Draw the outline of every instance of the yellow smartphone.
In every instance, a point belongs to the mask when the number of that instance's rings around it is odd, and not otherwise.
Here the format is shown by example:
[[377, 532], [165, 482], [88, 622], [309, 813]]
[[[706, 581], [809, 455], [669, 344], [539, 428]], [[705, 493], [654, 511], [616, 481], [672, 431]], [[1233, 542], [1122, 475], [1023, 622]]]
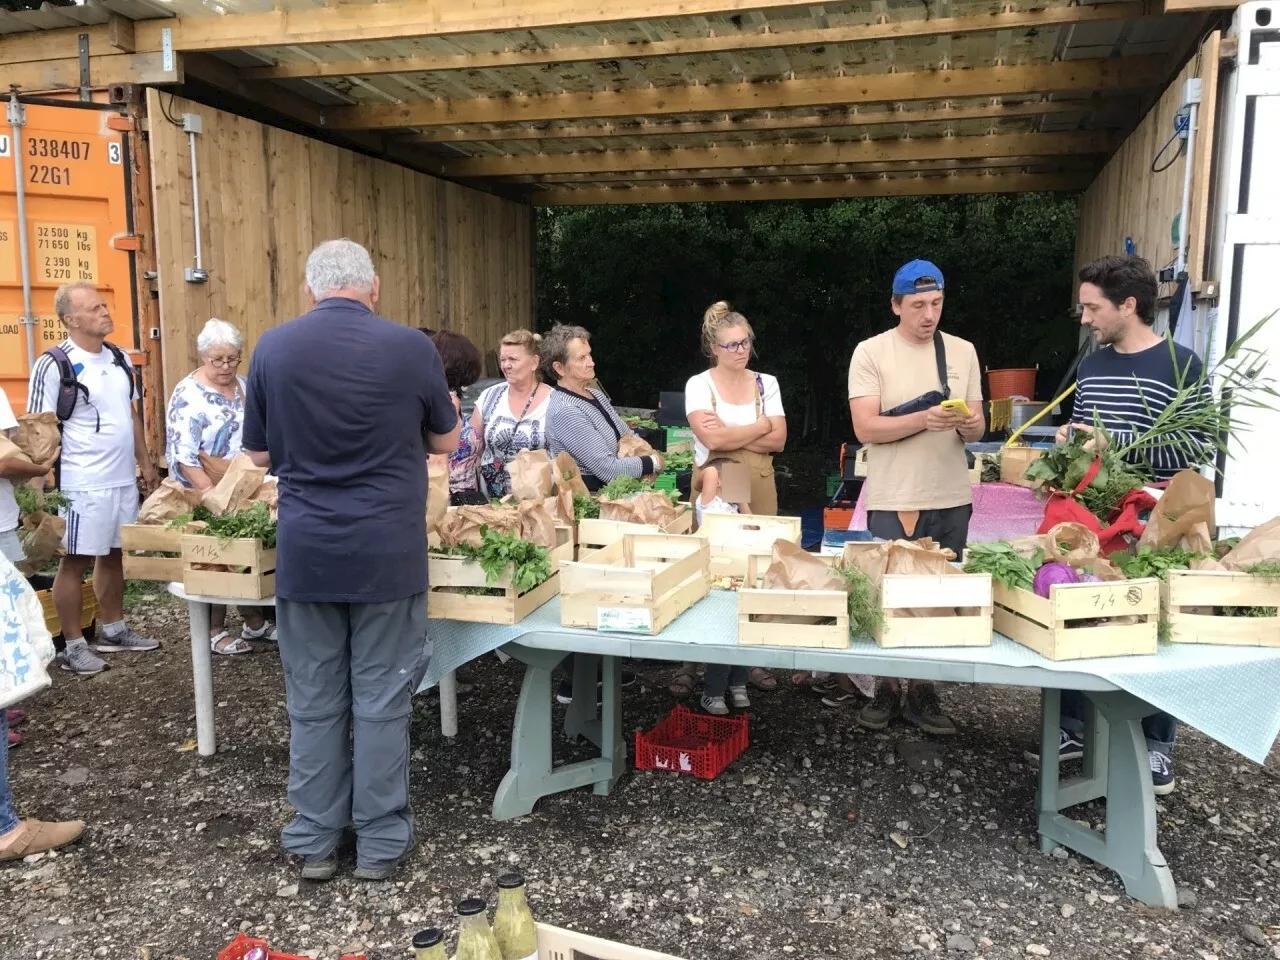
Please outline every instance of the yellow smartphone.
[[952, 412], [956, 412], [967, 418], [972, 415], [964, 399], [948, 399], [942, 401], [940, 405], [942, 409]]

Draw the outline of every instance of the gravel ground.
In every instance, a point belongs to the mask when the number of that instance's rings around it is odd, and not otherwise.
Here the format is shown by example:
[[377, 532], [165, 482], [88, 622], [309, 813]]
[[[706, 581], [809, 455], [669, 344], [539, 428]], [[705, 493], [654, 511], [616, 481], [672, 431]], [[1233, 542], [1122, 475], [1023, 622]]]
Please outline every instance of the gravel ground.
[[[440, 736], [434, 698], [421, 698], [414, 723], [412, 793], [423, 844], [393, 882], [304, 884], [277, 841], [286, 818], [287, 726], [278, 656], [269, 646], [251, 657], [214, 659], [221, 750], [206, 760], [196, 754], [184, 612], [161, 600], [144, 600], [135, 618], [166, 644], [158, 654], [112, 657], [114, 670], [83, 681], [55, 671], [53, 688], [28, 702], [26, 741], [10, 758], [10, 776], [22, 814], [88, 820], [86, 838], [74, 848], [0, 870], [0, 955], [4, 960], [178, 958], [209, 960], [240, 930], [267, 937], [275, 948], [327, 959], [360, 947], [372, 958], [407, 957], [411, 932], [429, 924], [451, 926], [450, 904], [469, 893], [493, 896], [495, 875], [515, 866], [526, 874], [537, 918], [686, 958], [872, 957], [923, 954], [961, 958], [1280, 957], [1280, 757], [1263, 770], [1190, 730], [1177, 751], [1179, 791], [1160, 802], [1162, 848], [1181, 886], [1184, 907], [1174, 915], [1149, 909], [1127, 898], [1113, 874], [1075, 856], [1041, 855], [1033, 828], [1034, 773], [1021, 752], [1035, 740], [1036, 699], [1029, 691], [952, 687], [944, 694], [963, 730], [948, 742], [926, 740], [905, 726], [874, 736], [799, 690], [756, 696], [749, 750], [714, 783], [673, 775], [629, 773], [607, 799], [580, 790], [544, 800], [532, 816], [509, 824], [492, 822], [488, 805], [504, 771], [519, 673], [489, 657], [467, 669], [478, 690], [461, 704], [461, 735], [451, 743]], [[627, 693], [625, 727], [650, 726], [670, 707], [662, 665], [640, 664], [642, 684]], [[1074, 815], [1097, 823], [1103, 811], [1088, 805]]]

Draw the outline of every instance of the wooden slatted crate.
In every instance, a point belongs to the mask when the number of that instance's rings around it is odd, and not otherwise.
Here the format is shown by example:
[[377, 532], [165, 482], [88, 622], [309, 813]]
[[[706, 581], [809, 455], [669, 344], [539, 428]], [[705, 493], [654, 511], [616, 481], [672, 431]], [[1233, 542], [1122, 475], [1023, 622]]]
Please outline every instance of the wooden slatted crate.
[[710, 547], [703, 538], [654, 534], [644, 535], [626, 534], [621, 539], [595, 552], [589, 560], [561, 564], [561, 623], [566, 626], [655, 634], [660, 632], [681, 613], [708, 594], [710, 587]]
[[173, 582], [182, 582], [184, 578], [184, 567], [181, 542], [182, 530], [161, 525], [141, 524], [129, 524], [121, 526], [124, 577], [128, 579]]
[[[471, 622], [512, 625], [518, 622], [560, 593], [560, 564], [573, 558], [572, 528], [559, 525], [556, 529], [559, 545], [548, 551], [552, 575], [540, 585], [522, 594], [517, 594], [512, 584], [513, 571], [509, 568], [491, 584], [479, 563], [459, 556], [429, 554], [429, 584], [428, 613], [431, 618]], [[493, 591], [481, 595], [478, 590]]]
[[[958, 572], [952, 575], [922, 574], [886, 574], [882, 581], [879, 600], [883, 621], [872, 637], [883, 648], [989, 646], [993, 637], [993, 588], [990, 574], [967, 574]], [[844, 548], [843, 559], [851, 564], [856, 554], [879, 549], [879, 544], [867, 542], [847, 542]], [[953, 607], [962, 612], [956, 615], [923, 616], [910, 612]]]
[[1009, 588], [997, 582], [993, 585], [995, 607], [994, 624], [997, 631], [1054, 661], [1130, 655], [1154, 654], [1157, 650], [1160, 606], [1160, 581], [1149, 579], [1053, 585], [1048, 600], [1026, 590]]
[[[1243, 572], [1171, 570], [1161, 588], [1163, 614], [1168, 626], [1168, 639], [1172, 642], [1248, 646], [1280, 647], [1280, 583]], [[1230, 616], [1220, 611], [1224, 607], [1270, 608], [1277, 612], [1264, 616]]]
[[708, 539], [711, 549], [711, 574], [713, 578], [726, 577], [747, 577], [749, 559], [753, 556], [770, 553], [774, 542], [780, 539], [799, 544], [801, 537], [801, 518], [742, 514], [706, 514], [695, 535]]
[[537, 956], [542, 960], [680, 960], [676, 957], [612, 941], [608, 941], [575, 931], [566, 930], [543, 924], [537, 924]]
[[660, 534], [685, 535], [692, 529], [694, 513], [688, 503], [680, 504], [683, 509], [679, 515], [663, 527], [653, 524], [641, 524], [615, 520], [585, 519], [578, 524], [576, 530], [576, 560], [585, 561], [602, 548], [619, 541], [625, 534]]
[[1005, 446], [1000, 451], [1001, 463], [1000, 480], [1004, 482], [1032, 488], [1033, 484], [1025, 479], [1025, 472], [1028, 466], [1042, 455], [1043, 449], [1024, 446]]
[[[745, 584], [737, 591], [738, 605], [738, 644], [835, 649], [844, 649], [850, 646], [850, 628], [848, 610], [848, 593], [843, 590], [812, 590], [764, 589], [758, 585], [772, 558], [762, 555], [754, 555], [748, 558]], [[835, 558], [825, 556], [824, 562], [831, 563]], [[813, 622], [820, 617], [824, 622]]]
[[[275, 587], [276, 549], [265, 548], [259, 540], [242, 538], [225, 540], [212, 536], [183, 533], [180, 538], [184, 566], [183, 577], [184, 588], [187, 594], [241, 600], [262, 600], [273, 596]], [[206, 569], [211, 566], [227, 566], [243, 570]]]

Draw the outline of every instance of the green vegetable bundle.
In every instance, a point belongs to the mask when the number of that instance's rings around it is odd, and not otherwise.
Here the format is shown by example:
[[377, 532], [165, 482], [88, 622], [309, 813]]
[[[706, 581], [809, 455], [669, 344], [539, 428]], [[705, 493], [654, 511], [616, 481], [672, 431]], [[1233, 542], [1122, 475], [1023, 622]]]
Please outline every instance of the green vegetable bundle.
[[40, 492], [25, 482], [13, 485], [15, 499], [19, 508], [20, 517], [25, 517], [33, 513], [42, 512], [50, 514], [56, 514], [58, 510], [69, 506], [70, 502], [57, 488]]
[[599, 491], [599, 497], [612, 500], [620, 500], [642, 493], [663, 492], [676, 504], [680, 503], [678, 491], [657, 491], [651, 481], [644, 481], [628, 476], [620, 476], [612, 480]]
[[221, 516], [214, 516], [205, 506], [196, 506], [192, 512], [178, 516], [166, 525], [170, 528], [183, 528], [196, 521], [206, 524], [203, 532], [225, 541], [236, 539], [255, 539], [268, 549], [277, 546], [278, 525], [265, 503], [255, 503], [248, 508]]
[[513, 570], [512, 585], [518, 594], [523, 594], [545, 582], [552, 574], [548, 550], [508, 533], [501, 533], [486, 526], [481, 528], [482, 544], [479, 548], [465, 543], [451, 548], [447, 552], [480, 564], [489, 584], [495, 583], [510, 566]]
[[1097, 433], [1107, 439], [1101, 454], [1101, 462], [1095, 478], [1078, 494], [1074, 493], [1098, 457], [1094, 451], [1083, 446], [1095, 436], [1083, 431], [1077, 431], [1065, 442], [1056, 444], [1027, 466], [1024, 477], [1044, 492], [1052, 490], [1075, 496], [1082, 505], [1101, 520], [1106, 521], [1117, 504], [1132, 490], [1141, 488], [1146, 483], [1146, 476], [1139, 468], [1124, 461], [1121, 450], [1117, 449], [1101, 426], [1096, 424]]
[[600, 515], [599, 504], [591, 497], [576, 492], [573, 499], [574, 515], [575, 522], [579, 523], [585, 519], [598, 519]]
[[1165, 581], [1170, 570], [1190, 569], [1192, 561], [1208, 558], [1205, 554], [1185, 550], [1170, 548], [1154, 549], [1148, 546], [1141, 546], [1133, 553], [1115, 553], [1110, 558], [1121, 571], [1127, 579], [1157, 578]]
[[640, 429], [655, 430], [659, 429], [659, 425], [651, 418], [633, 415], [622, 417], [623, 421], [633, 429]]
[[690, 451], [676, 451], [663, 454], [665, 465], [665, 470], [669, 472], [680, 472], [692, 469], [694, 462], [694, 453]]
[[1026, 558], [1017, 553], [1009, 543], [1000, 542], [972, 544], [967, 549], [964, 570], [969, 573], [989, 573], [995, 581], [1011, 588], [1032, 590], [1035, 575], [1044, 562], [1044, 551], [1038, 548], [1032, 557]]
[[883, 624], [883, 612], [880, 606], [878, 593], [865, 573], [853, 564], [838, 559], [831, 568], [844, 580], [848, 596], [848, 608], [851, 636], [872, 636]]

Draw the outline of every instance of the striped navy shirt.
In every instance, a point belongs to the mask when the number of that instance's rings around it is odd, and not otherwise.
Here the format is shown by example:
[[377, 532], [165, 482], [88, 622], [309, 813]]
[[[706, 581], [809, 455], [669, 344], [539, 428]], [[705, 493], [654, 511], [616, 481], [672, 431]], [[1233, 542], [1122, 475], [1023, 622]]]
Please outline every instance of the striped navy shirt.
[[[1096, 415], [1117, 445], [1126, 445], [1153, 426], [1155, 420], [1184, 389], [1193, 387], [1201, 377], [1203, 365], [1194, 352], [1182, 345], [1164, 342], [1132, 354], [1119, 353], [1108, 345], [1084, 359], [1080, 366], [1072, 419], [1073, 423], [1092, 424]], [[1147, 467], [1155, 481], [1167, 480], [1179, 471], [1213, 462], [1215, 448], [1207, 434], [1181, 430], [1155, 444], [1128, 452], [1124, 458], [1131, 463]], [[1192, 406], [1203, 405], [1210, 395], [1207, 382], [1198, 397], [1184, 401]]]
[[550, 399], [546, 417], [546, 432], [551, 456], [567, 451], [577, 463], [589, 488], [593, 489], [620, 476], [639, 478], [653, 471], [653, 461], [648, 457], [618, 457], [618, 443], [622, 436], [632, 431], [618, 415], [607, 398], [599, 391], [591, 389], [591, 400], [559, 387], [555, 387]]

